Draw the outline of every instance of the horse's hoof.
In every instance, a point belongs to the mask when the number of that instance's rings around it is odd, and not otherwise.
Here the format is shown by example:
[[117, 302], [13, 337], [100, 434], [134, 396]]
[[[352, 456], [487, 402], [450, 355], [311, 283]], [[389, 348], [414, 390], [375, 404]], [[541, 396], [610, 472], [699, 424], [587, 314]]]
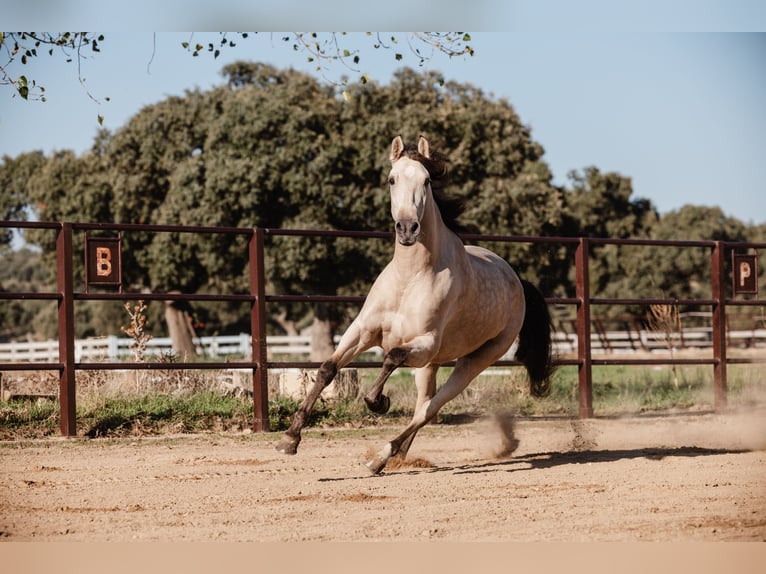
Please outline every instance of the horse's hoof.
[[369, 409], [373, 412], [379, 414], [383, 414], [387, 413], [390, 407], [390, 398], [385, 395], [380, 395], [376, 401], [372, 401], [365, 397], [365, 401]]
[[377, 456], [374, 459], [365, 463], [365, 467], [369, 470], [372, 475], [379, 475], [382, 471], [385, 465], [385, 462], [380, 460]]
[[382, 471], [391, 455], [391, 446], [389, 443], [377, 454], [372, 459], [364, 464], [373, 475], [379, 475]]
[[293, 455], [297, 454], [297, 448], [301, 438], [296, 438], [285, 435], [278, 443], [275, 450], [284, 454]]

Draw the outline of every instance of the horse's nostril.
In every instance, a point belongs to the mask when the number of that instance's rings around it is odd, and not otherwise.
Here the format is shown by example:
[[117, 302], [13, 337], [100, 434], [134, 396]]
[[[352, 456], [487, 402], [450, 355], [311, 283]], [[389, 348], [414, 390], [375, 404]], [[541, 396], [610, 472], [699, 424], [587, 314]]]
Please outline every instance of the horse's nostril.
[[419, 229], [419, 225], [418, 222], [413, 222], [411, 228], [411, 232], [413, 233], [417, 233]]
[[396, 231], [401, 232], [403, 228], [401, 221], [397, 221], [395, 225], [395, 227]]

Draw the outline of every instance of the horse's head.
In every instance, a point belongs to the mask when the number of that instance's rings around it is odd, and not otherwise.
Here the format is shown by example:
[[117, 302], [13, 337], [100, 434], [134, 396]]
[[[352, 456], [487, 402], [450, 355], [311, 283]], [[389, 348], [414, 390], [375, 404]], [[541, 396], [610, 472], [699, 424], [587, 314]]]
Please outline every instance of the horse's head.
[[[391, 212], [394, 220], [397, 239], [400, 244], [406, 246], [412, 245], [417, 242], [421, 229], [421, 223], [425, 213], [426, 205], [431, 195], [429, 172], [421, 161], [414, 159], [412, 152], [405, 153], [405, 147], [401, 136], [397, 136], [392, 143], [390, 155], [392, 166], [388, 180], [390, 186], [391, 204]], [[417, 153], [426, 158], [430, 158], [430, 147], [428, 141], [421, 136], [418, 143]]]

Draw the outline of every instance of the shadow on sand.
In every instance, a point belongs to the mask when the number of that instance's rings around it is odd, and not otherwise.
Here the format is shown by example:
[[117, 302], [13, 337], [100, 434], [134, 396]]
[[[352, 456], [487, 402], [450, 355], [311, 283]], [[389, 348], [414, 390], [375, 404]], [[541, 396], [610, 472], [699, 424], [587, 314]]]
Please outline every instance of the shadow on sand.
[[452, 467], [438, 467], [425, 470], [432, 471], [451, 471], [457, 474], [466, 474], [499, 471], [512, 472], [537, 469], [545, 469], [565, 465], [579, 464], [606, 463], [622, 460], [644, 459], [653, 460], [661, 460], [667, 457], [688, 457], [713, 456], [731, 454], [739, 454], [750, 451], [743, 449], [729, 449], [694, 447], [679, 447], [675, 448], [650, 448], [607, 450], [591, 450], [559, 452], [533, 453], [507, 459], [482, 463], [459, 465]]
[[516, 472], [552, 468], [564, 465], [568, 465], [615, 462], [621, 460], [645, 459], [658, 461], [668, 457], [690, 457], [713, 456], [751, 452], [751, 449], [737, 449], [690, 447], [680, 447], [676, 448], [649, 448], [606, 450], [589, 450], [558, 452], [532, 453], [499, 460], [453, 465], [436, 466], [425, 468], [407, 468], [405, 463], [400, 467], [391, 471], [384, 470], [380, 475], [371, 475], [366, 477], [320, 478], [320, 482], [328, 482], [364, 478], [377, 478], [383, 476], [412, 475], [421, 475], [434, 473], [475, 474], [495, 472]]

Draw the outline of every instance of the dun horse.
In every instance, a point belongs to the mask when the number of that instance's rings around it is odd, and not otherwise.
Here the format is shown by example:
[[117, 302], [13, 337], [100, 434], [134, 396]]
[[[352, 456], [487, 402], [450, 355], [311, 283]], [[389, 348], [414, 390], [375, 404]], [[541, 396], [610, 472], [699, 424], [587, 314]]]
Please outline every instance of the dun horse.
[[[374, 283], [359, 314], [342, 337], [335, 352], [319, 367], [315, 383], [295, 414], [291, 425], [276, 447], [282, 453], [295, 454], [310, 413], [321, 392], [333, 379], [338, 371], [367, 349], [377, 345], [385, 351], [382, 371], [364, 400], [372, 412], [385, 413], [391, 402], [383, 392], [385, 383], [394, 370], [403, 365], [415, 368], [417, 398], [413, 419], [401, 433], [383, 447], [366, 465], [372, 473], [379, 474], [392, 456], [405, 457], [418, 430], [434, 418], [446, 403], [461, 393], [478, 374], [501, 357], [519, 337], [516, 355], [528, 372], [532, 394], [539, 397], [547, 392], [552, 369], [550, 316], [543, 297], [535, 286], [519, 278], [506, 261], [485, 248], [464, 245], [456, 232], [461, 229], [457, 220], [463, 205], [443, 195], [442, 189], [447, 173], [444, 157], [430, 149], [428, 141], [421, 137], [416, 148], [405, 146], [400, 136], [393, 140], [390, 152], [391, 170], [389, 176], [391, 212], [395, 224], [396, 240], [393, 258]], [[436, 374], [441, 364], [456, 360], [453, 371], [440, 388], [436, 389]]]

